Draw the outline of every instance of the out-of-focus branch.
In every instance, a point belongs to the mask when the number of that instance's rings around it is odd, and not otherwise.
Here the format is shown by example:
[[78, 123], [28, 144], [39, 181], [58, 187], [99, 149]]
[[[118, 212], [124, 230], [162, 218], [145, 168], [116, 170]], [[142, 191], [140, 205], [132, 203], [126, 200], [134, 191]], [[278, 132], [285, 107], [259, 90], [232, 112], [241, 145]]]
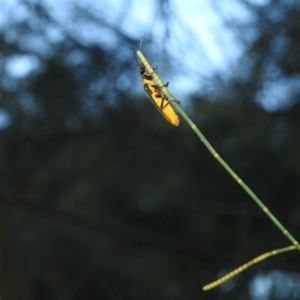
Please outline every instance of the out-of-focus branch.
[[140, 229], [130, 228], [120, 224], [98, 220], [97, 221], [85, 218], [79, 215], [78, 215], [44, 206], [24, 199], [18, 199], [13, 202], [13, 205], [17, 208], [65, 223], [67, 223], [99, 233], [107, 235], [111, 237], [117, 238], [119, 242], [125, 242], [158, 248], [162, 250], [190, 256], [199, 257], [208, 261], [229, 261], [229, 257], [227, 257], [223, 254], [203, 247], [199, 247], [194, 244], [161, 235], [150, 233]]

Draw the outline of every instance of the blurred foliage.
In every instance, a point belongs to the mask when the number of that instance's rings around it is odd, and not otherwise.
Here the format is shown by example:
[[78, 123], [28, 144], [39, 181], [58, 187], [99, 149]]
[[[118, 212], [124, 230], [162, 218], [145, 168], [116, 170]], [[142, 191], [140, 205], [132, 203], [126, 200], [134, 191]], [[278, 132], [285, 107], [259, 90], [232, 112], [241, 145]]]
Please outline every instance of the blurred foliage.
[[[201, 286], [216, 279], [217, 275], [234, 268], [264, 252], [289, 245], [287, 240], [215, 161], [183, 121], [176, 130], [159, 115], [145, 95], [137, 96], [135, 86], [142, 87], [130, 47], [135, 47], [139, 43], [111, 24], [93, 18], [82, 8], [74, 7], [76, 17], [84, 22], [89, 19], [104, 30], [111, 31], [116, 38], [114, 47], [83, 42], [71, 35], [66, 24], [57, 24], [48, 13], [46, 6], [29, 1], [21, 1], [27, 11], [27, 18], [19, 19], [13, 16], [0, 32], [0, 79], [1, 147], [0, 151], [1, 189], [0, 215], [1, 241], [0, 263], [1, 267], [0, 299], [107, 299], [112, 300], [137, 299], [255, 299], [259, 292], [257, 285], [264, 283], [269, 292], [266, 299], [295, 299], [299, 297], [299, 255], [293, 253], [274, 258], [251, 269], [219, 289], [204, 293]], [[207, 93], [203, 91], [189, 97], [189, 113], [217, 150], [287, 228], [296, 236], [300, 226], [300, 185], [300, 142], [298, 130], [300, 119], [300, 57], [300, 6], [298, 1], [272, 0], [262, 6], [241, 1], [254, 16], [250, 22], [242, 24], [225, 20], [239, 36], [245, 50], [232, 75], [218, 74], [211, 78]], [[21, 76], [13, 73], [12, 63], [20, 63], [21, 59], [30, 60], [32, 67], [31, 71]], [[265, 109], [265, 98], [277, 98], [272, 109]], [[166, 6], [172, 2], [166, 1], [159, 7], [167, 25]]]

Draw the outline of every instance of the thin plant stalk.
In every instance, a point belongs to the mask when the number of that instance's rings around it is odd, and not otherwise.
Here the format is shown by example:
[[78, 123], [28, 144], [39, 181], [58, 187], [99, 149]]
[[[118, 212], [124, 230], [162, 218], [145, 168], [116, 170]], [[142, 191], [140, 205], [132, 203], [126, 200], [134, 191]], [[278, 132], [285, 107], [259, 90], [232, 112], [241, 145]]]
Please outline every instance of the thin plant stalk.
[[164, 84], [158, 76], [155, 71], [150, 65], [140, 50], [138, 50], [137, 53], [138, 57], [148, 70], [157, 84], [160, 86], [162, 91], [166, 97], [175, 108], [181, 116], [185, 119], [192, 129], [204, 144], [210, 152], [233, 178], [237, 181], [238, 184], [242, 187], [273, 222], [292, 243], [300, 252], [300, 246], [296, 239], [291, 235], [272, 213], [268, 209], [262, 202], [244, 182], [238, 176], [220, 156], [211, 145], [205, 137], [197, 127], [188, 116], [182, 108], [171, 95], [168, 90], [164, 85]]
[[203, 289], [205, 291], [212, 289], [218, 286], [235, 276], [244, 271], [253, 265], [258, 263], [272, 256], [289, 251], [297, 250], [298, 249], [294, 246], [289, 246], [287, 247], [278, 249], [262, 254], [248, 262], [239, 267], [213, 282], [204, 286]]

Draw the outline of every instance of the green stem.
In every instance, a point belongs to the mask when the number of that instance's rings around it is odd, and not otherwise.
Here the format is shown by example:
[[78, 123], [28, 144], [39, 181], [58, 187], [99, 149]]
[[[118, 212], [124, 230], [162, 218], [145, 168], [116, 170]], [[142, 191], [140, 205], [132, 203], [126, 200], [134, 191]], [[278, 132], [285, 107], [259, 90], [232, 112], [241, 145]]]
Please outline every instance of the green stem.
[[204, 286], [203, 289], [205, 291], [209, 290], [218, 286], [247, 269], [253, 265], [258, 263], [272, 256], [277, 255], [284, 252], [296, 250], [298, 249], [294, 246], [290, 246], [288, 247], [282, 248], [271, 251], [272, 252], [265, 253], [259, 256], [244, 264], [238, 268], [234, 270], [217, 280], [211, 283]]
[[205, 137], [197, 127], [188, 116], [179, 104], [175, 100], [164, 85], [164, 84], [155, 71], [150, 65], [140, 50], [138, 50], [137, 55], [141, 61], [151, 74], [156, 83], [160, 86], [162, 91], [168, 100], [170, 100], [173, 107], [178, 111], [191, 127], [192, 129], [204, 144], [211, 153], [218, 161], [237, 182], [250, 196], [264, 212], [300, 252], [300, 246], [298, 242], [285, 228], [279, 221], [268, 209], [261, 201], [253, 192], [237, 175], [229, 166], [220, 156], [214, 149]]

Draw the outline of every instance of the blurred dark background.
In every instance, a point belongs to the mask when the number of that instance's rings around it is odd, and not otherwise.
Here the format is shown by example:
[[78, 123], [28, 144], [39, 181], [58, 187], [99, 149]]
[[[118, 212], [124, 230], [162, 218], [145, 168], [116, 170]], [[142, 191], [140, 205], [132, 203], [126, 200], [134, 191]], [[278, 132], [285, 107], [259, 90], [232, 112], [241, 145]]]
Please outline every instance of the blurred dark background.
[[[251, 268], [233, 280], [210, 292], [202, 292], [202, 286], [260, 254], [278, 248], [288, 246], [289, 242], [207, 151], [184, 121], [176, 128], [167, 123], [156, 110], [144, 94], [138, 70], [130, 47], [138, 48], [140, 36], [144, 38], [142, 50], [154, 67], [159, 65], [159, 73], [165, 81], [171, 80], [170, 89], [184, 94], [184, 85], [175, 74], [183, 74], [192, 83], [193, 91], [180, 100], [187, 112], [220, 154], [296, 238], [300, 238], [300, 24], [300, 2], [295, 0], [235, 1], [249, 14], [245, 20], [227, 14], [225, 6], [212, 6], [224, 27], [234, 33], [241, 54], [227, 69], [204, 75], [201, 64], [197, 62], [205, 53], [185, 23], [172, 27], [176, 18], [175, 1], [146, 1], [140, 12], [141, 20], [148, 11], [155, 11], [152, 23], [144, 28], [143, 36], [130, 34], [128, 28], [139, 28], [138, 22], [130, 27], [131, 7], [135, 1], [120, 1], [115, 10], [105, 1], [99, 1], [100, 10], [92, 10], [93, 1], [57, 1], [56, 7], [51, 1], [15, 1], [1, 1], [0, 36], [0, 168], [1, 172], [0, 217], [0, 296], [1, 300], [54, 299], [60, 300], [101, 299], [116, 300], [157, 299], [298, 299], [300, 295], [300, 257], [297, 251], [271, 258]], [[175, 45], [177, 30], [184, 33], [184, 38]], [[187, 61], [194, 58], [195, 71], [189, 70]]]

